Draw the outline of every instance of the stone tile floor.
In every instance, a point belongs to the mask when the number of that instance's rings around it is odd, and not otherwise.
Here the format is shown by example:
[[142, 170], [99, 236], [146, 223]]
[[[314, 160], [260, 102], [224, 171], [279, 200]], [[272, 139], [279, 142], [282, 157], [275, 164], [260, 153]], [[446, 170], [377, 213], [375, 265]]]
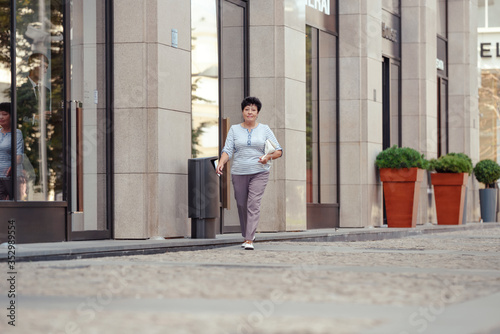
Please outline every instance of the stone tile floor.
[[500, 227], [366, 242], [305, 242], [299, 241], [255, 242], [256, 251], [246, 251], [237, 246], [191, 251], [167, 252], [162, 254], [59, 261], [21, 262], [16, 264], [16, 327], [8, 325], [8, 299], [7, 263], [2, 263], [5, 278], [0, 281], [0, 309], [4, 310], [0, 323], [0, 333], [215, 333], [298, 333], [500, 333]]

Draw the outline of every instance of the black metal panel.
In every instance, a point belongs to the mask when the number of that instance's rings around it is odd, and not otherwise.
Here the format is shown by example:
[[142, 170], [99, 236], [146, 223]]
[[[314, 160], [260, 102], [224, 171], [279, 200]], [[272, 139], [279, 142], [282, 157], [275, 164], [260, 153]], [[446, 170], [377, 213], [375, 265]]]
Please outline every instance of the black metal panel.
[[114, 50], [114, 21], [113, 0], [106, 0], [106, 17], [105, 21], [106, 27], [106, 123], [106, 166], [107, 180], [106, 184], [107, 198], [107, 218], [109, 237], [114, 237], [114, 143], [114, 123], [113, 119], [114, 111], [114, 97], [113, 93], [114, 89], [113, 68]]
[[2, 207], [0, 211], [0, 243], [7, 242], [7, 236], [8, 220], [15, 220], [15, 232], [17, 244], [27, 243], [48, 242], [60, 242], [66, 240], [66, 206], [40, 207], [34, 207], [26, 208], [13, 206], [11, 207]]
[[215, 218], [219, 217], [219, 187], [220, 189], [219, 178], [215, 171], [215, 167], [214, 162], [219, 158], [215, 157], [209, 157], [207, 158], [197, 158], [188, 160], [188, 202], [189, 200], [188, 214], [189, 218], [198, 218], [200, 219]]
[[307, 203], [307, 229], [335, 228], [339, 228], [339, 204], [321, 204]]

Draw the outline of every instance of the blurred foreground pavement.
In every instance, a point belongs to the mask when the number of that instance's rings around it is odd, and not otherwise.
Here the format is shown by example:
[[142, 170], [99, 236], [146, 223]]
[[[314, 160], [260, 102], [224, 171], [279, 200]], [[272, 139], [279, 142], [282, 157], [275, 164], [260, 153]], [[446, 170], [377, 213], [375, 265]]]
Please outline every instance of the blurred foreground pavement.
[[[306, 242], [302, 241], [256, 242], [254, 251], [245, 251], [237, 245], [204, 250], [169, 252], [161, 254], [58, 261], [22, 262], [16, 264], [15, 298], [7, 297], [10, 285], [7, 263], [0, 263], [2, 270], [0, 305], [1, 310], [0, 333], [55, 333], [124, 333], [198, 333], [202, 334], [277, 333], [385, 333], [500, 333], [500, 228], [453, 232], [365, 242]], [[15, 300], [15, 327], [9, 325], [9, 304]]]

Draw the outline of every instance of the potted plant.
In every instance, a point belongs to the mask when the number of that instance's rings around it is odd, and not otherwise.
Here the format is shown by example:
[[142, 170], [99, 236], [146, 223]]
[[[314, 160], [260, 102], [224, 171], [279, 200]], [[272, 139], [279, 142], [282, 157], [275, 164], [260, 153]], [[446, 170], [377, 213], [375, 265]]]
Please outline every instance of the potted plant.
[[431, 182], [434, 188], [437, 218], [438, 224], [447, 225], [458, 225], [462, 224], [464, 212], [464, 206], [466, 191], [466, 187], [469, 175], [472, 171], [472, 163], [469, 157], [462, 153], [450, 153], [437, 159], [431, 159], [428, 169], [436, 171], [431, 176]]
[[494, 161], [487, 159], [477, 163], [473, 170], [475, 176], [477, 180], [485, 185], [485, 189], [479, 189], [481, 217], [484, 222], [496, 222], [496, 216], [497, 189], [495, 187], [495, 183], [500, 177], [500, 165]]
[[424, 170], [427, 166], [428, 162], [419, 152], [411, 148], [394, 146], [380, 152], [377, 157], [375, 163], [380, 170], [380, 178], [383, 183], [383, 187], [387, 220], [388, 227], [415, 227], [417, 218], [420, 189], [420, 185], [423, 178]]

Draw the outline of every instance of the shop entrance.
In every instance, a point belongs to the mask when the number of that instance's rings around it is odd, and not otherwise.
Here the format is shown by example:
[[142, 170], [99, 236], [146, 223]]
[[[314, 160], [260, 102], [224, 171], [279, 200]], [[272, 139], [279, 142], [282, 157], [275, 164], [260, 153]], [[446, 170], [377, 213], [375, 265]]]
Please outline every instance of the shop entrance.
[[339, 221], [338, 148], [337, 79], [337, 36], [310, 26], [306, 26], [306, 153], [307, 229], [332, 228], [339, 226]]
[[[227, 133], [231, 125], [241, 122], [241, 101], [249, 94], [248, 55], [248, 15], [247, 2], [239, 0], [191, 0], [193, 41], [192, 62], [192, 157], [199, 157], [219, 156], [225, 141]], [[230, 161], [226, 166], [226, 171], [221, 178], [220, 224], [217, 233], [235, 233], [240, 232], [239, 220], [230, 175]]]
[[[1, 123], [5, 141], [0, 153], [1, 166], [0, 215], [0, 242], [6, 241], [7, 221], [16, 221], [16, 242], [21, 243], [60, 241], [82, 239], [110, 238], [107, 212], [109, 184], [107, 154], [109, 138], [109, 124], [106, 87], [106, 37], [105, 13], [110, 13], [106, 2], [94, 0], [75, 0], [71, 2], [60, 0], [40, 0], [20, 1], [3, 1], [1, 11], [2, 21], [2, 62], [0, 66], [2, 85], [1, 97], [3, 113], [9, 116], [8, 121]], [[85, 12], [85, 25], [82, 19]]]

